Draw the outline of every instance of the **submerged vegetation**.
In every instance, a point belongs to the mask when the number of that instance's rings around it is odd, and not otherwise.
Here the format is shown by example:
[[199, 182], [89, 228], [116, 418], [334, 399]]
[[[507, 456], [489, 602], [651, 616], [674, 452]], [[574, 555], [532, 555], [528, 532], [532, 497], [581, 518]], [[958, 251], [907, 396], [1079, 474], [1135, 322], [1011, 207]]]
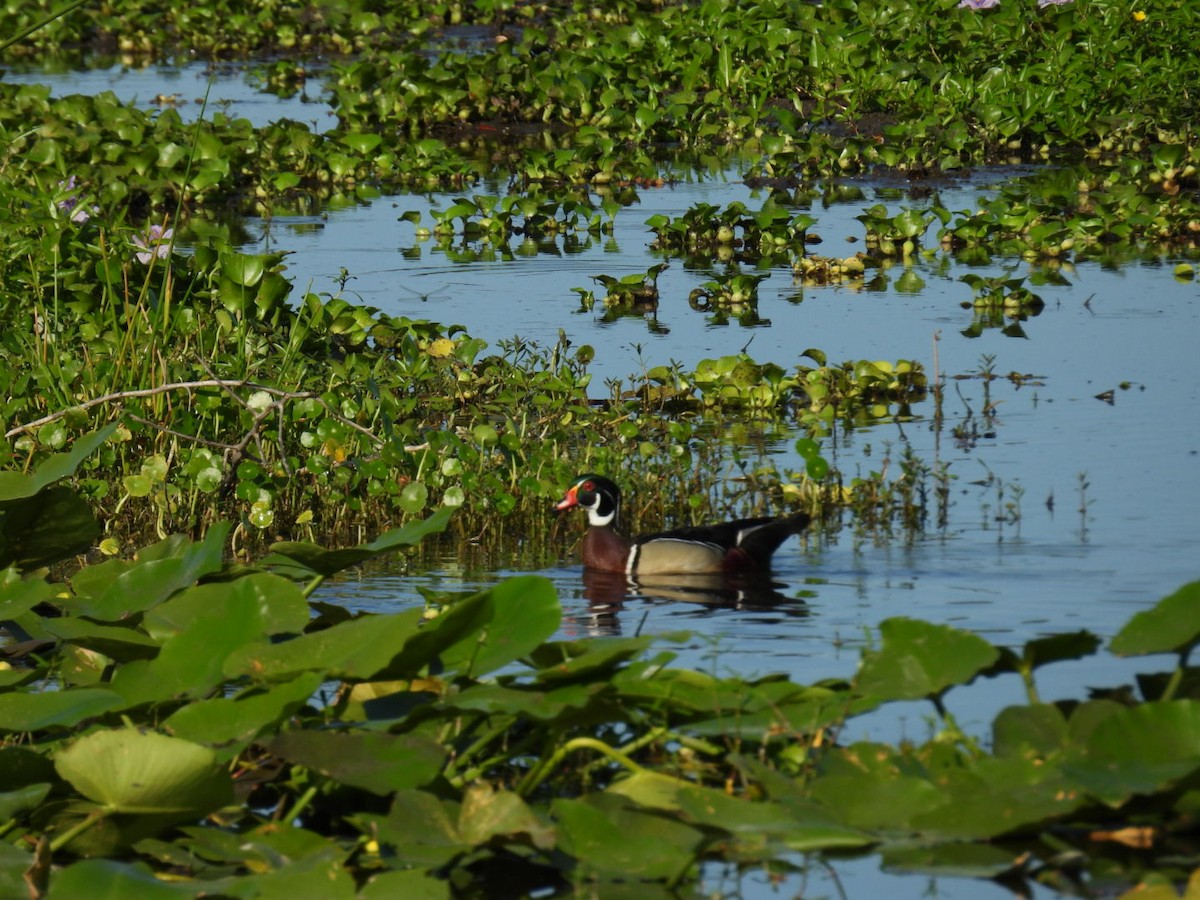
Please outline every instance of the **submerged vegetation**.
[[[923, 419], [967, 448], [994, 429], [994, 390], [1036, 383], [1036, 375], [929, 371], [917, 358], [835, 360], [811, 346], [786, 363], [735, 353], [690, 366], [650, 359], [639, 373], [597, 385], [590, 368], [603, 348], [471, 334], [454, 323], [389, 315], [341, 293], [297, 292], [283, 252], [244, 254], [242, 216], [310, 213], [399, 191], [451, 193], [428, 221], [399, 203], [401, 218], [455, 263], [574, 251], [606, 241], [641, 196], [671, 182], [735, 169], [761, 190], [761, 207], [703, 205], [645, 222], [654, 264], [643, 272], [597, 272], [576, 302], [606, 319], [637, 315], [658, 330], [662, 273], [676, 265], [697, 278], [684, 314], [757, 328], [759, 284], [786, 277], [805, 290], [920, 291], [922, 266], [963, 282], [964, 336], [995, 329], [1017, 338], [1046, 305], [1037, 292], [1087, 261], [1110, 265], [1145, 254], [1195, 255], [1200, 239], [1200, 145], [1194, 132], [1200, 7], [1178, 0], [1138, 9], [1124, 3], [625, 3], [586, 6], [515, 2], [245, 4], [231, 0], [174, 8], [131, 0], [115, 4], [10, 4], [0, 12], [6, 62], [147, 62], [183, 53], [254, 60], [262, 84], [284, 93], [321, 78], [339, 121], [324, 135], [287, 119], [260, 128], [212, 110], [190, 125], [171, 107], [148, 114], [110, 95], [51, 97], [47, 87], [0, 84], [0, 375], [0, 628], [0, 895], [295, 896], [320, 878], [328, 897], [482, 895], [497, 872], [526, 892], [670, 891], [695, 882], [711, 860], [787, 874], [809, 853], [880, 853], [888, 866], [1079, 890], [1182, 883], [1199, 863], [1194, 845], [1200, 681], [1188, 660], [1200, 636], [1197, 583], [1134, 616], [1107, 646], [1116, 655], [1175, 654], [1175, 665], [1074, 701], [1042, 702], [1034, 671], [1098, 652], [1102, 637], [1079, 631], [1003, 648], [966, 631], [904, 618], [881, 623], [852, 680], [799, 685], [780, 677], [722, 678], [673, 666], [670, 636], [558, 642], [559, 602], [545, 580], [521, 576], [473, 597], [431, 596], [428, 614], [359, 615], [312, 596], [330, 575], [449, 529], [461, 537], [538, 531], [562, 485], [582, 469], [608, 471], [654, 503], [632, 510], [631, 528], [796, 506], [879, 537], [947, 528], [953, 472], [898, 446], [867, 473], [839, 470], [836, 443], [851, 430]], [[937, 733], [899, 746], [838, 741], [846, 723], [912, 699], [930, 701]], [[951, 709], [976, 679], [1020, 679], [1028, 702], [999, 712], [988, 740], [961, 731]], [[973, 165], [1053, 163], [999, 175], [971, 210], [946, 208], [937, 186]], [[862, 249], [840, 255], [822, 248], [821, 208], [859, 203]], [[944, 391], [951, 378], [982, 380], [984, 409], [951, 422]], [[842, 176], [886, 171], [904, 183], [891, 203], [871, 203]], [[796, 447], [795, 472], [750, 449], [765, 434]], [[997, 486], [997, 519], [1019, 519], [1019, 493]], [[1028, 266], [1028, 274], [956, 274], [997, 260]]]

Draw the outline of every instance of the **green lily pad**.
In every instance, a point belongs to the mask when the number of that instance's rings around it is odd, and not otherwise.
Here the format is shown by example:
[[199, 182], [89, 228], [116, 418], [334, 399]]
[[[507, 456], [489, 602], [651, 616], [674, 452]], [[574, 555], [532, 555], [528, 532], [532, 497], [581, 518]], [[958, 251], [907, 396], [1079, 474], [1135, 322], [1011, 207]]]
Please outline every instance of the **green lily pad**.
[[946, 626], [905, 618], [892, 618], [880, 623], [883, 645], [880, 650], [865, 652], [854, 683], [860, 693], [888, 700], [915, 699], [938, 696], [951, 686], [967, 683], [999, 658], [999, 650], [985, 640], [973, 634]]
[[258, 736], [262, 731], [294, 713], [313, 695], [323, 681], [323, 673], [303, 673], [293, 680], [268, 689], [252, 688], [233, 698], [219, 697], [193, 702], [182, 707], [164, 721], [163, 727], [174, 735], [196, 743], [220, 747], [219, 754], [222, 758], [229, 756]]
[[448, 882], [437, 878], [423, 870], [413, 869], [400, 871], [390, 871], [371, 876], [363, 886], [358, 895], [359, 900], [392, 900], [401, 896], [407, 900], [450, 900], [451, 890]]
[[1136, 794], [1153, 794], [1200, 769], [1200, 701], [1178, 700], [1145, 703], [1138, 706], [1120, 709], [1098, 722], [1087, 737], [1086, 745], [1073, 747], [1064, 771], [1106, 804], [1117, 806]]
[[443, 531], [455, 511], [453, 507], [443, 506], [425, 520], [412, 522], [386, 532], [371, 543], [355, 547], [336, 550], [329, 550], [312, 543], [300, 542], [280, 542], [272, 545], [272, 553], [262, 560], [260, 565], [295, 580], [307, 580], [315, 576], [330, 576], [344, 569], [406, 546], [418, 544], [427, 535]]
[[123, 701], [120, 695], [111, 690], [100, 688], [75, 688], [67, 690], [33, 693], [16, 691], [0, 694], [0, 732], [18, 733], [23, 732], [35, 732], [50, 728], [71, 727], [85, 720], [121, 706]]
[[291, 762], [314, 770], [338, 782], [382, 795], [425, 785], [438, 775], [446, 760], [446, 751], [439, 744], [418, 736], [385, 734], [372, 732], [348, 732], [303, 730], [282, 733], [268, 744], [270, 751]]
[[643, 809], [626, 797], [607, 792], [580, 799], [557, 799], [550, 808], [559, 828], [561, 850], [576, 858], [582, 872], [616, 875], [633, 880], [675, 879], [683, 875], [694, 864], [697, 853], [705, 839], [700, 830], [671, 818]]
[[55, 765], [60, 775], [86, 797], [112, 813], [201, 815], [232, 801], [232, 781], [211, 750], [190, 742], [156, 733], [127, 728], [95, 732], [80, 739], [56, 754]]
[[416, 609], [393, 615], [367, 615], [280, 643], [257, 642], [236, 648], [223, 662], [224, 673], [230, 677], [249, 676], [257, 680], [288, 680], [303, 672], [315, 671], [326, 672], [332, 677], [367, 680], [374, 677], [388, 665], [409, 639], [418, 632], [422, 618], [422, 611]]
[[1160, 601], [1153, 608], [1135, 614], [1113, 638], [1110, 645], [1112, 652], [1121, 656], [1139, 655], [1180, 651], [1195, 644], [1200, 637], [1200, 581], [1189, 583]]
[[530, 653], [557, 631], [561, 618], [561, 606], [552, 582], [541, 576], [516, 576], [456, 604], [426, 627], [408, 643], [390, 671], [380, 677], [403, 677], [414, 674], [428, 666], [440, 671], [466, 671], [477, 676], [493, 671]]
[[126, 900], [132, 896], [149, 900], [174, 900], [178, 897], [195, 897], [195, 884], [173, 883], [157, 878], [146, 865], [121, 863], [113, 860], [91, 859], [76, 863], [53, 875], [46, 896], [47, 900], [73, 900], [84, 897], [94, 900]]

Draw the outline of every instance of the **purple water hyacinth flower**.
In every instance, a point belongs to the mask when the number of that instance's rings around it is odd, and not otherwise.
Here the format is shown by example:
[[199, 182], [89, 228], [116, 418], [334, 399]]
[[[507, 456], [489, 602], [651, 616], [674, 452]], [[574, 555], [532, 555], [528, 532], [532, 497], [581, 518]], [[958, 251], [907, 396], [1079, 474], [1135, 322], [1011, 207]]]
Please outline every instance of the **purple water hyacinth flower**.
[[77, 224], [83, 224], [90, 220], [91, 213], [98, 211], [98, 207], [93, 206], [90, 210], [80, 205], [80, 201], [83, 197], [83, 191], [73, 193], [77, 187], [77, 179], [75, 175], [71, 175], [64, 181], [57, 182], [59, 189], [66, 192], [66, 196], [56, 202], [58, 209], [70, 215], [71, 221]]
[[174, 235], [173, 228], [169, 228], [153, 223], [145, 236], [135, 236], [131, 239], [135, 246], [142, 248], [136, 254], [137, 261], [148, 265], [155, 256], [161, 259], [167, 258], [171, 251], [171, 244]]
[[998, 7], [1000, 0], [960, 0], [957, 8], [963, 8], [975, 10], [983, 10]]

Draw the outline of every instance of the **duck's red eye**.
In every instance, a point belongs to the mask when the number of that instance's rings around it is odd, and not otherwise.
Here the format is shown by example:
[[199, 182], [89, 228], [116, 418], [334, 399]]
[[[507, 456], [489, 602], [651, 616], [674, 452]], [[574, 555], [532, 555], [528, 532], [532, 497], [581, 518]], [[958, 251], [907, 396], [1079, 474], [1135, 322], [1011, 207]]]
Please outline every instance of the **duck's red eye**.
[[591, 492], [595, 490], [595, 485], [590, 479], [580, 486], [580, 490], [587, 492]]

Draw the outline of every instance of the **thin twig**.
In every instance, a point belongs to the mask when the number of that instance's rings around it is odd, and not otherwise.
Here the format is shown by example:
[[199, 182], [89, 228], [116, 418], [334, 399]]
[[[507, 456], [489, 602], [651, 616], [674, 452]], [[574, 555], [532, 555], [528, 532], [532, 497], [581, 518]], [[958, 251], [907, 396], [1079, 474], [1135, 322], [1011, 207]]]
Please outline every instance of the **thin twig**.
[[30, 431], [63, 417], [75, 411], [84, 411], [105, 404], [130, 399], [144, 398], [179, 390], [193, 390], [205, 388], [230, 388], [247, 387], [262, 391], [284, 399], [320, 399], [314, 392], [290, 392], [244, 380], [205, 379], [193, 381], [170, 383], [151, 388], [115, 392], [85, 401], [79, 405], [53, 413], [36, 420], [14, 427], [4, 434], [6, 438], [11, 438], [24, 432]]

